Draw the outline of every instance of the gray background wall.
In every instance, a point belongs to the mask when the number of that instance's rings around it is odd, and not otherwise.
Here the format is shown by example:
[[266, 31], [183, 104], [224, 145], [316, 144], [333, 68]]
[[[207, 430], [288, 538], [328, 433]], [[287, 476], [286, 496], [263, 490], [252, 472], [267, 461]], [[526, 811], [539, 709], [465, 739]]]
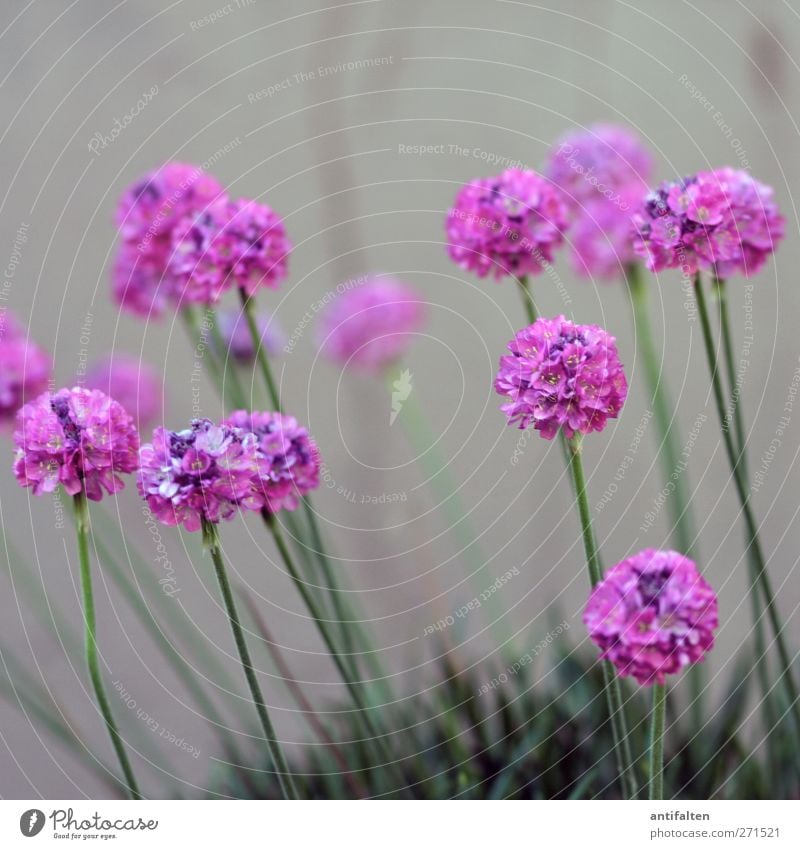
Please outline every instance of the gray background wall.
[[[337, 565], [373, 624], [387, 665], [405, 697], [436, 684], [433, 639], [422, 634], [514, 565], [521, 571], [497, 595], [515, 637], [504, 653], [513, 660], [545, 635], [555, 614], [574, 624], [568, 638], [583, 642], [580, 612], [587, 591], [581, 545], [558, 449], [535, 437], [512, 464], [519, 433], [506, 427], [490, 384], [502, 347], [523, 322], [514, 288], [475, 279], [450, 264], [442, 244], [444, 214], [462, 181], [497, 170], [482, 154], [538, 166], [556, 135], [600, 119], [633, 125], [655, 152], [659, 179], [725, 163], [743, 166], [775, 187], [788, 222], [786, 242], [750, 291], [754, 339], [743, 390], [754, 467], [773, 438], [798, 361], [798, 223], [793, 192], [798, 176], [798, 10], [796, 2], [485, 2], [374, 0], [324, 6], [314, 2], [94, 2], [67, 4], [34, 2], [7, 13], [0, 41], [0, 218], [3, 253], [11, 259], [16, 231], [25, 224], [27, 239], [6, 290], [8, 303], [55, 356], [57, 384], [73, 383], [82, 358], [127, 350], [164, 369], [165, 422], [177, 428], [191, 415], [192, 354], [178, 321], [144, 324], [118, 312], [108, 297], [114, 199], [135, 176], [167, 159], [207, 162], [234, 195], [258, 196], [283, 214], [295, 247], [288, 284], [263, 298], [290, 334], [312, 304], [342, 280], [371, 271], [392, 272], [414, 284], [429, 303], [429, 323], [408, 357], [416, 396], [427, 412], [484, 551], [493, 555], [485, 575], [469, 586], [443, 510], [397, 426], [390, 427], [387, 388], [316, 360], [312, 328], [279, 366], [287, 407], [311, 425], [335, 486], [323, 487], [315, 503], [340, 560]], [[720, 642], [709, 663], [715, 688], [750, 631], [738, 510], [709, 397], [701, 340], [676, 274], [651, 282], [654, 319], [683, 434], [705, 413], [688, 472], [701, 532], [699, 561], [721, 596]], [[208, 784], [219, 750], [203, 719], [101, 569], [97, 574], [101, 643], [108, 672], [159, 725], [201, 751], [197, 758], [153, 733], [114, 698], [131, 743], [161, 768], [136, 757], [147, 791], [198, 795]], [[237, 521], [221, 530], [236, 580], [251, 587], [297, 678], [320, 709], [340, 693], [334, 671], [258, 523]], [[625, 292], [620, 285], [579, 282], [563, 261], [556, 267], [568, 304], [552, 279], [536, 281], [540, 309], [603, 324], [616, 335], [633, 390], [621, 419], [585, 444], [592, 502], [599, 503], [647, 410]], [[59, 629], [39, 623], [20, 589], [4, 577], [0, 598], [2, 646], [53, 692], [86, 744], [112, 761], [88, 696], [81, 657], [62, 650]], [[6, 475], [1, 482], [3, 527], [78, 637], [81, 617], [72, 536], [52, 498], [32, 498]], [[0, 705], [0, 795], [76, 797], [106, 793], [95, 777], [36, 722], [5, 702]], [[798, 416], [795, 412], [755, 501], [783, 611], [798, 645]], [[651, 425], [617, 494], [597, 515], [597, 529], [608, 563], [644, 546], [664, 546], [669, 531], [663, 510], [652, 530], [639, 529], [661, 487]], [[200, 541], [162, 529], [180, 593], [165, 606], [192, 618], [195, 637], [233, 667], [231, 641]], [[151, 588], [160, 567], [133, 484], [104, 507], [119, 517], [153, 571], [136, 575]], [[263, 647], [256, 647], [258, 662], [281, 736], [295, 742], [306, 735]], [[489, 666], [498, 649], [479, 610], [455, 639], [462, 663]], [[113, 142], [95, 155], [88, 142], [111, 129], [155, 85], [158, 93]], [[246, 709], [228, 710], [236, 695], [214, 694], [233, 729], [249, 734]], [[737, 341], [742, 342], [747, 292], [740, 280], [731, 286]], [[409, 155], [401, 145], [463, 147], [468, 154]], [[219, 416], [220, 404], [207, 384], [200, 396], [204, 414]], [[403, 493], [405, 500], [386, 505], [359, 503], [384, 493]], [[345, 63], [366, 59], [371, 67], [348, 70]], [[282, 88], [257, 100], [254, 93], [279, 84]], [[346, 66], [322, 76], [320, 66]]]

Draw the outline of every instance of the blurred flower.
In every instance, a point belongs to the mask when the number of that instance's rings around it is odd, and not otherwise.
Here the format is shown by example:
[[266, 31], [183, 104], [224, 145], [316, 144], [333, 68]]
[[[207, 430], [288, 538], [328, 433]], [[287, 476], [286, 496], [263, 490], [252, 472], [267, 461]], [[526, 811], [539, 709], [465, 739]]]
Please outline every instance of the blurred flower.
[[585, 609], [583, 619], [591, 638], [602, 651], [602, 657], [611, 661], [622, 676], [633, 676], [642, 685], [663, 684], [665, 677], [701, 660], [714, 644], [713, 632], [718, 625], [718, 607], [716, 594], [698, 571], [693, 561], [676, 552], [647, 549], [621, 562], [608, 571], [603, 579], [593, 590]]
[[161, 382], [158, 374], [149, 364], [122, 353], [108, 356], [91, 365], [86, 372], [85, 383], [89, 388], [98, 389], [108, 394], [120, 403], [127, 411], [133, 415], [139, 428], [148, 426], [161, 416], [162, 406]]
[[178, 299], [203, 304], [215, 304], [223, 292], [230, 288], [244, 289], [251, 296], [261, 287], [277, 288], [286, 277], [288, 257], [292, 246], [286, 234], [282, 219], [269, 207], [246, 198], [224, 204], [218, 204], [199, 215], [190, 214], [183, 218], [174, 229], [169, 267]]
[[239, 507], [256, 510], [264, 506], [264, 500], [254, 483], [259, 467], [257, 436], [226, 424], [216, 425], [208, 419], [194, 419], [188, 429], [177, 432], [161, 428], [155, 430], [152, 442], [141, 446], [138, 491], [147, 502], [154, 516], [165, 525], [183, 524], [188, 531], [200, 530], [203, 518], [212, 523], [231, 519]]
[[[244, 363], [252, 362], [256, 354], [246, 317], [242, 311], [220, 310], [216, 315], [219, 330], [226, 347], [224, 351], [215, 352], [224, 357], [228, 353], [234, 360]], [[261, 343], [268, 355], [277, 355], [282, 349], [285, 343], [285, 335], [273, 314], [262, 310], [256, 317]], [[211, 343], [214, 347], [217, 341], [211, 336]]]
[[571, 131], [557, 140], [550, 155], [546, 173], [563, 191], [572, 218], [570, 251], [572, 265], [578, 273], [586, 277], [612, 279], [623, 275], [624, 265], [635, 260], [631, 217], [638, 209], [647, 193], [653, 167], [652, 156], [637, 134], [625, 127], [608, 124], [597, 124], [582, 130]]
[[13, 424], [16, 413], [26, 400], [36, 397], [46, 389], [52, 366], [51, 358], [35, 343], [27, 339], [25, 331], [9, 311], [0, 314], [0, 426], [9, 426]]
[[568, 210], [562, 193], [546, 179], [533, 171], [511, 168], [496, 177], [475, 179], [460, 190], [448, 215], [446, 226], [449, 254], [458, 265], [483, 277], [492, 274], [496, 280], [506, 275], [539, 274], [554, 257], [554, 250], [563, 242], [563, 233], [568, 225]]
[[304, 427], [300, 426], [295, 418], [275, 412], [250, 412], [242, 410], [235, 412], [226, 420], [227, 424], [245, 431], [254, 433], [258, 440], [258, 448], [261, 460], [254, 484], [264, 497], [267, 509], [273, 513], [282, 509], [293, 510], [297, 508], [300, 498], [319, 486], [320, 463], [317, 448]]
[[118, 474], [134, 472], [138, 465], [139, 437], [132, 418], [119, 403], [100, 391], [77, 387], [53, 393], [46, 392], [19, 410], [14, 437], [16, 449], [14, 472], [20, 486], [32, 487], [35, 495], [54, 491], [60, 482], [68, 494], [75, 495], [83, 490], [89, 499], [99, 501], [105, 492], [115, 493], [125, 486]]
[[115, 299], [123, 308], [136, 314], [156, 317], [162, 313], [169, 297], [173, 295], [172, 281], [165, 274], [172, 250], [172, 230], [178, 221], [200, 213], [217, 204], [225, 202], [226, 197], [221, 185], [197, 166], [178, 162], [170, 162], [150, 172], [126, 189], [117, 206], [115, 220], [122, 240], [112, 269], [113, 291]]
[[532, 425], [546, 439], [552, 439], [562, 428], [567, 438], [604, 429], [609, 418], [616, 418], [627, 396], [627, 384], [614, 339], [598, 326], [574, 324], [563, 316], [553, 319], [539, 318], [535, 323], [519, 331], [508, 345], [511, 355], [502, 356], [495, 384], [495, 391], [510, 398], [511, 402], [502, 406], [510, 424], [517, 423], [521, 430]]
[[347, 291], [332, 302], [322, 315], [319, 335], [321, 352], [330, 359], [345, 364], [350, 363], [365, 370], [380, 371], [391, 364], [404, 354], [412, 341], [412, 334], [421, 331], [425, 316], [425, 307], [420, 297], [412, 288], [394, 278], [381, 277], [369, 279], [359, 287]]
[[761, 268], [784, 235], [784, 221], [773, 199], [773, 190], [752, 178], [747, 172], [724, 168], [716, 171], [701, 172], [677, 182], [666, 182], [648, 195], [634, 219], [636, 230], [635, 249], [653, 272], [669, 268], [681, 268], [685, 274], [693, 274], [702, 269], [712, 270], [723, 278], [737, 270], [750, 276]]

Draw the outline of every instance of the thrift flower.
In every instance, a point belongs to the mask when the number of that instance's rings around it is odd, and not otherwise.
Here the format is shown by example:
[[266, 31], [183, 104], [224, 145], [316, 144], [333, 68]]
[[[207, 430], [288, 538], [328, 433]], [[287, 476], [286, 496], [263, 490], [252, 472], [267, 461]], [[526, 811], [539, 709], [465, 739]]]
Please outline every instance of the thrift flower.
[[0, 425], [8, 427], [13, 424], [17, 412], [26, 400], [36, 397], [46, 389], [52, 366], [51, 358], [38, 345], [26, 338], [26, 333], [11, 313], [5, 312], [0, 317]]
[[85, 383], [88, 387], [104, 391], [120, 402], [124, 408], [134, 414], [139, 427], [151, 425], [162, 413], [162, 397], [161, 382], [159, 376], [151, 366], [133, 357], [123, 354], [114, 354], [94, 363], [86, 370]]
[[575, 324], [562, 316], [552, 319], [540, 318], [533, 324], [519, 331], [508, 345], [510, 355], [502, 356], [495, 384], [496, 391], [511, 400], [500, 408], [508, 416], [509, 424], [516, 423], [521, 430], [531, 425], [547, 439], [552, 439], [562, 428], [566, 437], [603, 430], [609, 418], [616, 418], [626, 398], [627, 384], [614, 339], [598, 326]]
[[226, 424], [216, 425], [208, 419], [194, 419], [189, 428], [178, 432], [160, 428], [155, 429], [152, 442], [141, 446], [138, 480], [139, 492], [148, 504], [154, 516], [165, 525], [183, 525], [189, 531], [200, 530], [203, 518], [212, 523], [231, 519], [239, 508], [258, 510], [264, 506], [264, 498], [255, 484], [260, 465], [256, 435]]
[[255, 482], [256, 489], [264, 496], [266, 508], [273, 513], [282, 509], [293, 510], [298, 507], [300, 498], [319, 486], [320, 465], [317, 447], [304, 427], [300, 426], [295, 418], [275, 412], [251, 412], [242, 410], [232, 413], [226, 423], [247, 432], [254, 433], [258, 441], [258, 449], [261, 460]]
[[677, 673], [691, 664], [701, 661], [714, 644], [714, 631], [718, 625], [718, 604], [715, 592], [699, 573], [694, 562], [677, 552], [647, 549], [619, 563], [607, 572], [603, 579], [593, 590], [585, 609], [583, 619], [591, 638], [602, 651], [602, 658], [612, 661], [621, 676], [633, 676], [642, 685], [663, 684], [666, 675]]
[[460, 267], [475, 272], [480, 278], [491, 274], [496, 279], [509, 275], [520, 276], [540, 273], [553, 261], [555, 249], [561, 245], [568, 222], [568, 209], [562, 193], [546, 179], [533, 171], [512, 168], [495, 177], [475, 179], [460, 190], [448, 215], [446, 225], [449, 255]]
[[61, 483], [68, 494], [75, 495], [83, 490], [90, 500], [100, 501], [105, 493], [113, 494], [125, 486], [118, 474], [134, 472], [138, 465], [139, 437], [131, 417], [120, 404], [99, 390], [76, 387], [52, 393], [46, 392], [19, 410], [14, 438], [16, 449], [14, 472], [19, 485], [32, 488], [35, 495], [53, 492]]
[[342, 364], [352, 363], [356, 367], [369, 371], [378, 372], [390, 365], [404, 354], [412, 341], [413, 334], [421, 331], [425, 316], [425, 307], [419, 295], [407, 285], [393, 278], [370, 278], [363, 285], [345, 292], [332, 302], [322, 314], [320, 332], [320, 349], [325, 356]]

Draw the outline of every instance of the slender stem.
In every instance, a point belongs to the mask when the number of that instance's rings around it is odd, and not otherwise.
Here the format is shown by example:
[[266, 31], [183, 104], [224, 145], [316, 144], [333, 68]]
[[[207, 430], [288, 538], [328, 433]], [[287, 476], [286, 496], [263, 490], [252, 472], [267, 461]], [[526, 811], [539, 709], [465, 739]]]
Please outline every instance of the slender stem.
[[225, 380], [227, 379], [233, 404], [237, 408], [249, 407], [243, 387], [239, 377], [235, 362], [231, 360], [229, 349], [220, 331], [218, 321], [218, 314], [214, 311], [211, 318], [211, 335], [216, 351], [217, 356], [221, 364], [221, 376], [222, 380], [221, 391], [224, 399]]
[[668, 500], [675, 543], [679, 551], [691, 557], [695, 538], [685, 475], [680, 459], [680, 449], [676, 439], [675, 422], [675, 409], [671, 401], [662, 371], [647, 307], [647, 290], [638, 265], [633, 264], [626, 267], [626, 274], [633, 311], [637, 346], [641, 353], [645, 377], [661, 444], [659, 453], [663, 466], [664, 482], [674, 481], [674, 497]]
[[266, 350], [261, 339], [255, 314], [255, 301], [249, 296], [244, 288], [239, 288], [240, 299], [251, 336], [257, 360], [264, 379], [271, 402], [276, 411], [282, 412], [279, 392], [271, 371]]
[[656, 683], [653, 687], [653, 702], [651, 724], [649, 771], [649, 800], [662, 800], [664, 795], [663, 780], [664, 756], [664, 737], [666, 698], [666, 685]]
[[[208, 345], [208, 339], [203, 339], [203, 331], [200, 326], [194, 308], [190, 305], [183, 305], [179, 311], [192, 347], [193, 353], [197, 359], [203, 358], [208, 365], [208, 369], [214, 382], [222, 388], [223, 383], [221, 374], [214, 356], [209, 354]], [[205, 343], [205, 348], [201, 355], [199, 347], [201, 341]]]
[[298, 572], [279, 526], [272, 514], [264, 510], [261, 515], [272, 534], [279, 553], [289, 574], [310, 614], [356, 707], [362, 724], [368, 736], [375, 741], [386, 764], [396, 771], [400, 787], [405, 786], [405, 779], [390, 750], [383, 734], [374, 722], [360, 688], [351, 675], [350, 669], [343, 659], [332, 636], [329, 624], [325, 619], [316, 601]]
[[264, 732], [267, 745], [272, 758], [284, 798], [295, 800], [299, 798], [294, 780], [270, 719], [252, 663], [228, 578], [215, 525], [203, 520], [203, 542], [210, 552], [226, 610], [245, 675]]
[[525, 309], [529, 324], [533, 324], [537, 319], [537, 312], [535, 304], [527, 275], [522, 275], [516, 278]]
[[[763, 596], [767, 614], [776, 644], [782, 669], [781, 677], [787, 692], [789, 703], [796, 725], [796, 731], [800, 735], [800, 701], [792, 670], [792, 661], [784, 638], [783, 627], [780, 621], [774, 594], [760, 542], [757, 525], [750, 501], [750, 495], [726, 419], [724, 398], [718, 365], [718, 360], [701, 279], [699, 273], [695, 279], [695, 292], [712, 385], [725, 447], [745, 521], [746, 531], [746, 548], [752, 572], [751, 592], [757, 592], [759, 585]], [[761, 657], [758, 662], [765, 663], [765, 658]]]
[[[634, 764], [621, 687], [612, 665], [606, 661], [602, 663], [606, 697], [611, 723], [615, 753], [623, 787], [629, 798], [635, 798], [638, 793], [638, 784], [634, 770]], [[602, 578], [602, 569], [592, 526], [591, 517], [581, 456], [581, 436], [577, 434], [571, 439], [566, 440], [570, 453], [569, 465], [581, 523], [582, 535], [590, 582], [593, 588]]]
[[85, 623], [85, 644], [87, 665], [99, 708], [103, 717], [127, 784], [127, 789], [132, 799], [142, 798], [120, 734], [112, 713], [105, 691], [100, 668], [96, 635], [96, 622], [89, 550], [89, 517], [88, 506], [85, 494], [81, 491], [73, 499], [77, 523], [76, 527]]

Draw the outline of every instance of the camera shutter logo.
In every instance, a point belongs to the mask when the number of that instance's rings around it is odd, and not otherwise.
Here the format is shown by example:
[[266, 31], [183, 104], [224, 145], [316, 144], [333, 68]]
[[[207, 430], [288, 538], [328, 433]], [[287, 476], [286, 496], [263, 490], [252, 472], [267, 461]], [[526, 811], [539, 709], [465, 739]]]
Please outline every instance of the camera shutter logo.
[[24, 812], [20, 818], [20, 830], [24, 836], [31, 837], [38, 835], [44, 827], [45, 821], [45, 816], [42, 810], [36, 809], [31, 809]]

